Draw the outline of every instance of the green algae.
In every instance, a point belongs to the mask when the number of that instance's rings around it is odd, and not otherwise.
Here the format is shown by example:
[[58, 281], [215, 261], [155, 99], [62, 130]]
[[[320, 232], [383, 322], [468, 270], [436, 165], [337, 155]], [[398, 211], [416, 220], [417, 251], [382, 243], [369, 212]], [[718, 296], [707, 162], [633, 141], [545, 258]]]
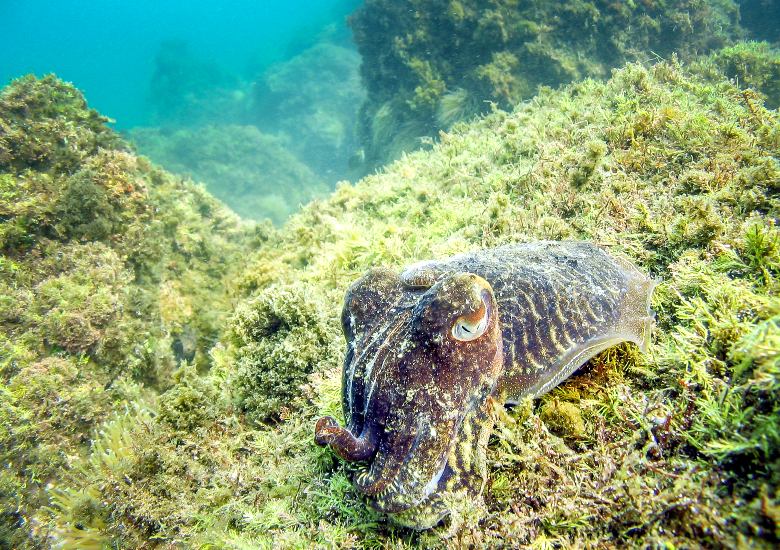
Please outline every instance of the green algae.
[[300, 284], [300, 286], [270, 287], [260, 292], [256, 297], [237, 308], [231, 325], [232, 347], [235, 351], [235, 379], [231, 384], [235, 390], [238, 406], [251, 419], [260, 421], [296, 414], [290, 408], [306, 379], [314, 370], [329, 364], [336, 368], [340, 347], [332, 345], [334, 340], [329, 334], [336, 321], [324, 316], [326, 309], [323, 303], [315, 301], [317, 290]]
[[2, 258], [0, 270], [0, 377], [4, 383], [0, 399], [4, 427], [0, 435], [3, 510], [14, 510], [2, 516], [3, 545], [42, 544], [49, 530], [32, 516], [51, 500], [45, 489], [52, 482], [78, 473], [80, 460], [88, 455], [90, 436], [113, 412], [144, 400], [151, 389], [162, 390], [177, 382], [172, 374], [185, 359], [204, 367], [209, 350], [220, 336], [230, 300], [226, 276], [240, 265], [241, 251], [251, 232], [230, 212], [198, 188], [161, 171], [130, 153], [128, 148], [105, 124], [108, 120], [88, 108], [80, 92], [50, 75], [40, 79], [25, 76], [0, 92], [0, 243]]
[[[732, 0], [667, 2], [615, 2], [608, 0], [577, 0], [561, 4], [541, 1], [485, 0], [436, 1], [430, 0], [367, 0], [349, 19], [358, 49], [364, 61], [361, 69], [368, 95], [361, 109], [362, 144], [369, 169], [399, 157], [400, 151], [417, 148], [421, 136], [435, 136], [441, 128], [450, 127], [454, 113], [464, 120], [477, 113], [487, 113], [492, 102], [505, 109], [536, 94], [539, 86], [556, 86], [588, 77], [607, 78], [611, 69], [632, 61], [668, 57], [674, 52], [686, 60], [729, 44], [744, 33], [738, 23], [739, 5]], [[382, 132], [374, 131], [377, 125], [393, 129]]]
[[748, 43], [739, 43], [719, 51], [712, 56], [712, 60], [720, 72], [737, 81], [740, 85], [758, 90], [765, 96], [767, 106], [774, 108], [780, 107], [780, 51], [765, 42], [750, 42]]
[[194, 366], [185, 363], [174, 373], [172, 386], [159, 397], [158, 418], [178, 431], [191, 432], [196, 428], [212, 423], [218, 415], [224, 413], [224, 406], [220, 406], [218, 390], [210, 381], [199, 376]]
[[[29, 175], [23, 188], [9, 187], [47, 228], [17, 237], [2, 263], [5, 287], [41, 305], [31, 309], [3, 299], [3, 376], [12, 383], [23, 367], [37, 383], [26, 386], [20, 378], [0, 391], [4, 456], [0, 492], [7, 503], [2, 533], [24, 538], [13, 526], [24, 520], [35, 540], [71, 546], [136, 546], [150, 544], [219, 547], [317, 547], [498, 546], [506, 542], [538, 546], [771, 546], [777, 543], [780, 321], [778, 213], [780, 118], [762, 105], [761, 96], [716, 76], [710, 66], [692, 73], [673, 61], [647, 68], [630, 64], [605, 82], [587, 80], [558, 91], [547, 90], [509, 113], [498, 110], [469, 124], [456, 124], [430, 152], [417, 152], [354, 185], [342, 184], [330, 198], [310, 204], [281, 230], [257, 229], [248, 263], [229, 281], [240, 303], [231, 321], [210, 318], [200, 303], [231, 276], [219, 263], [218, 243], [233, 243], [228, 220], [203, 234], [171, 225], [169, 211], [193, 227], [209, 215], [161, 197], [158, 216], [179, 253], [167, 256], [167, 276], [132, 237], [64, 243], [55, 218], [25, 192], [36, 182], [55, 181], [58, 175]], [[536, 403], [527, 401], [502, 416], [488, 448], [489, 483], [483, 509], [467, 507], [454, 496], [451, 523], [425, 534], [394, 527], [365, 506], [349, 482], [347, 467], [312, 442], [313, 421], [322, 414], [340, 416], [341, 304], [347, 286], [373, 264], [400, 266], [412, 261], [506, 243], [544, 238], [588, 238], [632, 259], [660, 281], [653, 303], [658, 326], [648, 355], [626, 345], [602, 353], [584, 371]], [[99, 352], [102, 335], [87, 350], [67, 350], [69, 332], [62, 330], [56, 354], [44, 354], [35, 346], [41, 325], [16, 320], [21, 314], [68, 313], [70, 300], [91, 306], [90, 328], [105, 329], [106, 305], [126, 287], [147, 308], [128, 338], [159, 322], [180, 334], [149, 350], [170, 382], [158, 396], [137, 386], [158, 367], [116, 379], [107, 390], [99, 390], [115, 373]], [[38, 264], [42, 238], [55, 249], [92, 247], [106, 258], [99, 263], [136, 277], [100, 278], [85, 291], [87, 265], [65, 261], [66, 285], [51, 265], [40, 294]], [[193, 204], [213, 205], [196, 191], [141, 162], [140, 172], [168, 185]], [[191, 349], [182, 341], [187, 325], [217, 328]], [[45, 424], [40, 403], [60, 403], [58, 430]], [[37, 431], [50, 438], [41, 446], [32, 435]], [[85, 408], [85, 395], [95, 398], [94, 409]], [[201, 372], [188, 365], [192, 355]]]
[[539, 412], [539, 417], [546, 425], [551, 432], [564, 438], [576, 440], [585, 435], [586, 431], [585, 424], [579, 409], [574, 403], [563, 401], [553, 400], [546, 402]]
[[29, 76], [17, 80], [12, 87], [3, 90], [2, 105], [3, 118], [0, 127], [0, 165], [4, 171], [19, 171], [27, 168], [42, 169], [52, 168], [61, 171], [68, 171], [89, 155], [101, 148], [117, 147], [119, 140], [104, 124], [110, 120], [88, 107], [83, 97], [76, 89], [61, 82], [51, 75], [39, 80]]

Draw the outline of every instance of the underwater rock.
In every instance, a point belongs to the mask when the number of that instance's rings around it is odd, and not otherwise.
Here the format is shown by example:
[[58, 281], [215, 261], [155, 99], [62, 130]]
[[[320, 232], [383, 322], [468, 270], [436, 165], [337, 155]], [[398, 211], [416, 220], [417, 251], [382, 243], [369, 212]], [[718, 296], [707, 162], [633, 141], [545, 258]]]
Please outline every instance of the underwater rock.
[[368, 462], [354, 477], [355, 486], [377, 510], [390, 514], [398, 523], [419, 529], [432, 527], [449, 513], [442, 494], [463, 492], [462, 498], [480, 498], [487, 476], [484, 453], [493, 425], [491, 403], [513, 402], [547, 393], [597, 353], [627, 340], [646, 350], [653, 318], [648, 305], [655, 283], [627, 261], [617, 260], [592, 243], [549, 241], [502, 247], [410, 266], [398, 276], [389, 270], [375, 268], [351, 286], [347, 294], [341, 320], [347, 341], [342, 388], [346, 430], [329, 416], [318, 420], [314, 438], [319, 445], [328, 445], [344, 460]]
[[140, 152], [173, 172], [191, 176], [245, 219], [260, 220], [267, 218], [280, 225], [301, 205], [323, 195], [340, 180], [358, 176], [348, 168], [348, 160], [358, 146], [355, 133], [357, 110], [365, 96], [358, 72], [360, 57], [354, 49], [340, 46], [323, 39], [290, 60], [272, 65], [259, 76], [246, 81], [227, 75], [216, 66], [195, 58], [184, 43], [161, 44], [151, 85], [152, 100], [161, 116], [155, 117], [156, 126], [128, 130], [128, 135]]
[[539, 416], [552, 432], [568, 440], [575, 440], [582, 437], [586, 433], [584, 421], [578, 408], [575, 404], [565, 401], [553, 400], [548, 402], [540, 409]]
[[18, 173], [31, 169], [43, 171], [52, 169], [59, 172], [66, 173], [78, 167], [79, 163], [102, 148], [121, 149], [123, 145], [114, 132], [107, 127], [108, 118], [89, 108], [82, 94], [72, 86], [50, 75], [39, 79], [29, 75], [18, 79], [0, 92], [0, 171]]
[[189, 175], [199, 182], [205, 183], [210, 192], [244, 218], [251, 220], [270, 219], [280, 226], [299, 206], [325, 194], [328, 189], [321, 177], [291, 152], [283, 139], [263, 132], [253, 125], [223, 124], [211, 124], [199, 127], [170, 130], [154, 128], [138, 128], [129, 132], [129, 137], [142, 153], [172, 172]]
[[[249, 247], [238, 249], [235, 223], [209, 194], [138, 159], [138, 176], [149, 193], [151, 220], [98, 243], [67, 243], [81, 257], [64, 287], [57, 280], [64, 259], [55, 206], [64, 182], [86, 166], [79, 160], [96, 152], [86, 113], [70, 111], [73, 88], [52, 103], [48, 119], [36, 108], [0, 113], [0, 157], [22, 145], [52, 153], [37, 166], [21, 161], [0, 174], [0, 232], [5, 246], [0, 275], [0, 547], [75, 547], [214, 546], [230, 548], [397, 547], [401, 548], [537, 546], [576, 547], [777, 547], [776, 521], [780, 490], [780, 233], [775, 222], [780, 216], [780, 118], [761, 99], [720, 76], [670, 61], [647, 67], [630, 64], [605, 81], [588, 80], [557, 90], [544, 89], [536, 99], [451, 129], [430, 152], [417, 152], [354, 185], [341, 184], [332, 196], [305, 207], [278, 230], [259, 229]], [[497, 420], [485, 454], [491, 480], [484, 490], [484, 505], [444, 494], [452, 528], [410, 531], [384, 522], [349, 481], [353, 467], [312, 442], [311, 426], [319, 416], [341, 417], [339, 311], [347, 286], [373, 265], [402, 266], [420, 259], [543, 239], [575, 239], [601, 243], [624, 254], [661, 281], [652, 298], [659, 328], [646, 355], [630, 344], [609, 348], [591, 360], [593, 367], [533, 402], [526, 400]], [[270, 289], [305, 289], [305, 299], [325, 316], [320, 326], [333, 345], [305, 367], [303, 387], [287, 387], [294, 408], [280, 421], [258, 424], [234, 404], [237, 360], [243, 348], [270, 334], [247, 323], [249, 340], [234, 341], [225, 315]], [[40, 349], [48, 330], [38, 315], [72, 311], [106, 285], [122, 302], [117, 318], [94, 317], [129, 343], [101, 353], [105, 338], [86, 356], [59, 348]], [[165, 394], [176, 366], [171, 344], [188, 325], [198, 327], [197, 368], [205, 385], [181, 379], [185, 386]], [[586, 429], [573, 446], [550, 416], [554, 401], [575, 403]], [[189, 407], [212, 400], [213, 389], [220, 401], [205, 417], [189, 417]], [[54, 89], [35, 85], [22, 101], [58, 97]], [[35, 288], [42, 283], [52, 291], [43, 311]], [[28, 393], [25, 375], [34, 374], [38, 388]], [[115, 280], [106, 270], [115, 264], [125, 267]], [[81, 239], [97, 235], [70, 224]], [[21, 86], [11, 85], [8, 97], [18, 97]], [[287, 355], [293, 362], [300, 348], [290, 347]]]
[[313, 370], [315, 365], [326, 362], [331, 350], [329, 345], [328, 328], [321, 304], [311, 298], [314, 293], [303, 284], [289, 288], [271, 287], [262, 291], [252, 300], [237, 308], [232, 324], [232, 341], [237, 350], [234, 389], [239, 407], [254, 421], [260, 422], [279, 418], [285, 409], [291, 409], [295, 398], [300, 392], [299, 388]]
[[359, 75], [360, 57], [355, 50], [327, 42], [319, 42], [291, 59], [272, 66], [254, 83], [250, 111], [253, 120], [263, 131], [283, 138], [285, 146], [323, 180], [332, 186], [338, 181], [355, 176], [348, 171], [347, 161], [358, 146], [355, 130], [359, 106], [366, 97]]
[[[91, 109], [78, 89], [50, 75], [42, 78], [22, 77], [0, 91], [0, 410], [0, 508], [14, 513], [0, 513], [0, 548], [49, 547], [48, 536], [32, 517], [52, 503], [46, 489], [53, 480], [62, 480], [75, 462], [88, 453], [98, 427], [116, 412], [135, 408], [143, 400], [140, 393], [167, 389], [177, 381], [171, 376], [179, 361], [173, 345], [189, 333], [192, 341], [191, 360], [204, 368], [208, 351], [221, 332], [228, 309], [226, 274], [239, 265], [248, 233], [234, 214], [197, 187], [164, 172], [131, 153], [128, 145], [107, 125], [108, 119]], [[163, 418], [185, 418], [186, 406], [200, 404], [184, 386], [163, 399]], [[89, 546], [82, 537], [70, 547]]]
[[758, 91], [765, 95], [767, 107], [774, 108], [780, 107], [780, 49], [776, 48], [765, 42], [741, 42], [729, 47], [721, 49], [709, 57], [720, 72], [735, 80], [743, 87], [748, 87]]
[[360, 110], [361, 138], [369, 168], [400, 157], [401, 151], [419, 147], [419, 137], [436, 135], [439, 129], [448, 129], [457, 115], [462, 121], [489, 110], [491, 104], [506, 109], [534, 95], [540, 86], [556, 86], [585, 78], [605, 78], [611, 69], [629, 61], [646, 60], [649, 52], [664, 59], [675, 53], [685, 60], [725, 45], [741, 35], [738, 5], [732, 0], [709, 2], [690, 0], [675, 2], [614, 2], [609, 0], [556, 2], [518, 2], [514, 0], [455, 0], [448, 2], [425, 0], [366, 0], [349, 20], [362, 61], [361, 72], [368, 94]]

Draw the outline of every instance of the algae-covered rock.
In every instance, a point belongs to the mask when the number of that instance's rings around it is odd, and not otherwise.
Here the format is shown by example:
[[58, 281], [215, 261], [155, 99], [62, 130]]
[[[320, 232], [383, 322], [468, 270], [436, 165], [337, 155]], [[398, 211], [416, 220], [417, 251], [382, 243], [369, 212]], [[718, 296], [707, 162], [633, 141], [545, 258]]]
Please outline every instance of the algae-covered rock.
[[[220, 334], [230, 298], [225, 276], [238, 266], [249, 233], [229, 211], [199, 189], [157, 169], [133, 155], [121, 139], [105, 125], [108, 120], [89, 108], [78, 90], [50, 75], [40, 79], [30, 76], [19, 79], [0, 92], [0, 358], [0, 408], [5, 429], [0, 431], [0, 459], [3, 463], [1, 507], [14, 512], [2, 515], [0, 546], [42, 545], [48, 534], [31, 517], [52, 501], [44, 489], [55, 479], [63, 480], [87, 453], [95, 430], [115, 411], [125, 410], [141, 401], [144, 390], [162, 389], [178, 383], [171, 374], [184, 357], [206, 368], [208, 350]], [[176, 288], [193, 303], [171, 319], [167, 288]]]
[[558, 2], [502, 0], [498, 1], [470, 0], [443, 1], [423, 0], [367, 0], [350, 18], [356, 44], [363, 58], [362, 75], [369, 95], [361, 109], [362, 140], [369, 166], [397, 158], [401, 151], [419, 147], [419, 137], [435, 135], [442, 128], [447, 129], [454, 121], [488, 111], [490, 103], [506, 108], [535, 94], [539, 86], [554, 86], [588, 77], [605, 78], [611, 69], [629, 61], [646, 60], [649, 52], [664, 59], [674, 52], [687, 59], [725, 45], [740, 35], [737, 4], [730, 0], [712, 2], [693, 0], [678, 2], [614, 2], [607, 0]]
[[539, 412], [539, 417], [547, 426], [549, 430], [565, 439], [577, 440], [585, 435], [585, 424], [579, 409], [574, 403], [556, 400], [551, 400], [543, 405]]
[[129, 136], [143, 153], [175, 173], [189, 175], [199, 182], [205, 182], [210, 192], [246, 219], [261, 220], [267, 218], [280, 225], [301, 205], [325, 194], [327, 187], [322, 178], [292, 153], [283, 139], [259, 131], [254, 125], [209, 125], [201, 127], [170, 130], [147, 128], [134, 129]]
[[359, 75], [360, 57], [355, 50], [327, 42], [320, 42], [288, 61], [271, 66], [253, 85], [252, 118], [263, 131], [280, 136], [286, 147], [332, 187], [336, 181], [346, 178], [350, 172], [348, 161], [359, 145], [356, 134], [357, 108], [366, 97]]
[[177, 430], [190, 431], [214, 421], [218, 415], [224, 412], [224, 407], [220, 407], [219, 393], [212, 380], [206, 377], [199, 376], [194, 367], [185, 363], [180, 368], [174, 375], [174, 383], [171, 388], [161, 395], [159, 399], [159, 418]]
[[358, 73], [359, 55], [354, 50], [331, 42], [323, 36], [311, 47], [283, 62], [273, 64], [247, 80], [230, 75], [211, 62], [199, 60], [184, 43], [169, 42], [161, 45], [151, 83], [151, 100], [157, 114], [152, 126], [131, 128], [127, 134], [139, 151], [172, 172], [190, 176], [245, 219], [260, 220], [267, 218], [280, 225], [301, 205], [326, 194], [340, 180], [352, 176], [348, 161], [357, 148], [356, 127], [357, 107], [365, 96]]
[[723, 49], [713, 54], [712, 60], [720, 72], [735, 80], [742, 86], [756, 89], [765, 95], [767, 106], [773, 108], [780, 106], [780, 51], [764, 42], [745, 42]]
[[245, 93], [237, 76], [227, 71], [213, 60], [200, 58], [186, 40], [165, 40], [160, 43], [154, 58], [154, 66], [149, 83], [149, 92], [148, 99], [154, 122], [161, 125], [178, 127], [191, 125], [200, 126], [219, 121], [225, 124], [237, 123], [241, 119], [245, 107], [242, 100]]
[[[310, 204], [278, 231], [259, 230], [241, 274], [233, 277], [225, 264], [242, 265], [236, 255], [226, 255], [234, 229], [208, 197], [139, 161], [149, 192], [162, 186], [152, 223], [165, 238], [151, 251], [123, 233], [84, 243], [67, 241], [68, 247], [96, 246], [108, 265], [124, 266], [133, 277], [115, 288], [102, 277], [95, 286], [110, 288], [91, 304], [83, 287], [72, 293], [74, 301], [92, 306], [91, 327], [104, 331], [106, 296], [120, 295], [120, 327], [131, 314], [150, 331], [142, 354], [171, 380], [190, 327], [218, 327], [209, 338], [194, 337], [198, 370], [179, 370], [181, 385], [157, 396], [144, 395], [132, 375], [115, 379], [98, 352], [100, 339], [80, 358], [65, 350], [40, 350], [42, 328], [25, 320], [26, 308], [2, 299], [2, 377], [11, 381], [23, 368], [41, 382], [25, 395], [19, 380], [0, 390], [0, 459], [0, 493], [4, 500], [3, 533], [25, 523], [38, 541], [65, 546], [169, 544], [235, 547], [380, 547], [389, 543], [402, 547], [534, 545], [568, 547], [776, 546], [776, 516], [780, 463], [780, 383], [778, 374], [780, 245], [774, 221], [780, 213], [780, 119], [758, 96], [715, 74], [713, 64], [690, 71], [671, 60], [648, 68], [629, 64], [604, 82], [586, 80], [452, 129], [428, 152], [417, 152], [354, 185], [342, 184], [330, 198]], [[658, 327], [647, 356], [627, 346], [607, 351], [540, 404], [526, 402], [500, 417], [485, 456], [490, 478], [483, 510], [451, 495], [452, 523], [425, 533], [413, 532], [388, 524], [359, 498], [343, 465], [311, 441], [315, 418], [340, 415], [340, 312], [345, 289], [366, 270], [381, 263], [392, 267], [510, 242], [563, 238], [586, 239], [626, 256], [660, 281], [653, 302]], [[2, 206], [17, 215], [3, 217], [4, 233], [14, 237], [3, 259], [3, 289], [37, 304], [36, 285], [59, 274], [51, 267], [38, 271], [39, 258], [56, 258], [62, 243], [55, 216], [33, 198], [61, 189], [57, 172], [24, 175], [4, 175], [0, 180], [18, 199]], [[65, 439], [39, 447], [36, 432], [47, 433], [37, 402], [73, 395], [73, 409], [61, 403]], [[71, 429], [97, 427], [84, 413], [80, 376], [110, 395], [93, 414], [108, 419], [93, 434], [89, 453]], [[208, 318], [224, 284], [237, 286], [235, 313], [228, 325], [223, 314]], [[32, 313], [56, 311], [61, 289], [53, 279], [44, 305]], [[551, 433], [561, 416], [577, 439]], [[43, 389], [54, 379], [69, 387], [58, 392]], [[466, 18], [469, 6], [461, 1], [452, 10]], [[211, 232], [188, 231], [206, 219]], [[73, 280], [86, 286], [77, 268], [71, 269]], [[130, 288], [126, 302], [118, 289]]]
[[[586, 81], [559, 92], [547, 92], [509, 114], [500, 112], [446, 134], [432, 152], [413, 154], [355, 186], [341, 186], [331, 198], [307, 209], [257, 252], [243, 284], [249, 289], [306, 283], [324, 298], [338, 300], [347, 285], [368, 267], [383, 263], [395, 265], [479, 247], [540, 238], [586, 238], [627, 254], [662, 281], [654, 302], [659, 328], [648, 358], [621, 348], [597, 357], [595, 367], [564, 386], [550, 399], [578, 404], [561, 411], [549, 404], [501, 427], [487, 453], [492, 482], [488, 498], [489, 515], [477, 528], [471, 519], [453, 527], [469, 543], [490, 546], [508, 538], [522, 545], [550, 539], [561, 545], [729, 544], [745, 536], [768, 542], [759, 489], [765, 483], [773, 496], [778, 444], [775, 436], [778, 383], [761, 358], [774, 356], [774, 316], [777, 309], [773, 218], [778, 211], [778, 115], [729, 82], [688, 74], [675, 63], [662, 63], [651, 70], [629, 65], [606, 83]], [[297, 522], [326, 521], [332, 535], [349, 526], [367, 547], [378, 532], [358, 526], [359, 508], [311, 497], [312, 515], [301, 511]], [[319, 375], [313, 383], [325, 412], [338, 396], [338, 373]], [[321, 482], [334, 493], [343, 491], [340, 479]], [[543, 418], [576, 449], [548, 433]], [[319, 467], [318, 455], [311, 453], [312, 473]], [[421, 535], [416, 544], [431, 544], [430, 535]], [[729, 491], [716, 480], [725, 475], [729, 480]], [[752, 505], [734, 507], [742, 498]]]
[[119, 139], [105, 124], [110, 120], [89, 108], [80, 91], [50, 75], [40, 79], [30, 76], [18, 79], [12, 86], [4, 89], [0, 101], [2, 116], [0, 123], [0, 169], [4, 172], [20, 172], [30, 168], [41, 170], [52, 169], [66, 173], [88, 156], [97, 152], [99, 148], [112, 148], [121, 147]]
[[314, 289], [302, 285], [285, 287], [269, 287], [238, 308], [232, 323], [232, 340], [237, 350], [235, 389], [239, 405], [253, 420], [260, 421], [289, 415], [309, 374], [328, 365], [335, 365], [339, 349], [334, 343], [340, 341], [340, 335], [332, 330], [332, 319], [327, 318], [324, 306], [318, 299]]

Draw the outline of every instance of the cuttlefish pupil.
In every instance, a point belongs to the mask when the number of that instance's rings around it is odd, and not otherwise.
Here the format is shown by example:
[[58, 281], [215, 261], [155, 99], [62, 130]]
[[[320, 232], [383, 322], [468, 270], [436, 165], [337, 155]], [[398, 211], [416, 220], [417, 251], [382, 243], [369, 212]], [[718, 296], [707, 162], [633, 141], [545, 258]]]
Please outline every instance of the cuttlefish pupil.
[[469, 341], [477, 339], [484, 334], [487, 328], [490, 311], [490, 298], [486, 290], [480, 292], [480, 296], [483, 302], [482, 306], [472, 314], [459, 317], [453, 325], [451, 331], [452, 337], [460, 341]]
[[342, 383], [342, 401], [346, 425], [342, 428], [332, 416], [319, 419], [315, 427], [315, 443], [330, 447], [342, 460], [365, 463], [352, 480], [373, 507], [386, 513], [401, 524], [420, 529], [434, 526], [449, 513], [442, 494], [460, 494], [467, 498], [479, 498], [486, 481], [485, 449], [493, 424], [492, 403], [513, 402], [549, 391], [598, 353], [621, 342], [633, 342], [645, 350], [653, 320], [648, 303], [655, 283], [627, 261], [617, 259], [591, 243], [549, 241], [501, 247], [410, 266], [399, 274], [384, 268], [372, 269], [348, 289], [341, 319], [347, 344]]

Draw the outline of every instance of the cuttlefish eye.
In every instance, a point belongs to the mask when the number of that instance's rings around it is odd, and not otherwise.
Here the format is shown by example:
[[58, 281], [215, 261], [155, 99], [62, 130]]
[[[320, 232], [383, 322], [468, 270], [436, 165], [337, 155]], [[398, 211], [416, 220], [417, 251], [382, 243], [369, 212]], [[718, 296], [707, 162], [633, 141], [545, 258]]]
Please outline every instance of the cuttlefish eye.
[[465, 342], [474, 340], [482, 336], [487, 330], [490, 314], [490, 301], [485, 291], [480, 293], [481, 299], [481, 305], [475, 312], [458, 317], [452, 326], [451, 333], [454, 339]]

